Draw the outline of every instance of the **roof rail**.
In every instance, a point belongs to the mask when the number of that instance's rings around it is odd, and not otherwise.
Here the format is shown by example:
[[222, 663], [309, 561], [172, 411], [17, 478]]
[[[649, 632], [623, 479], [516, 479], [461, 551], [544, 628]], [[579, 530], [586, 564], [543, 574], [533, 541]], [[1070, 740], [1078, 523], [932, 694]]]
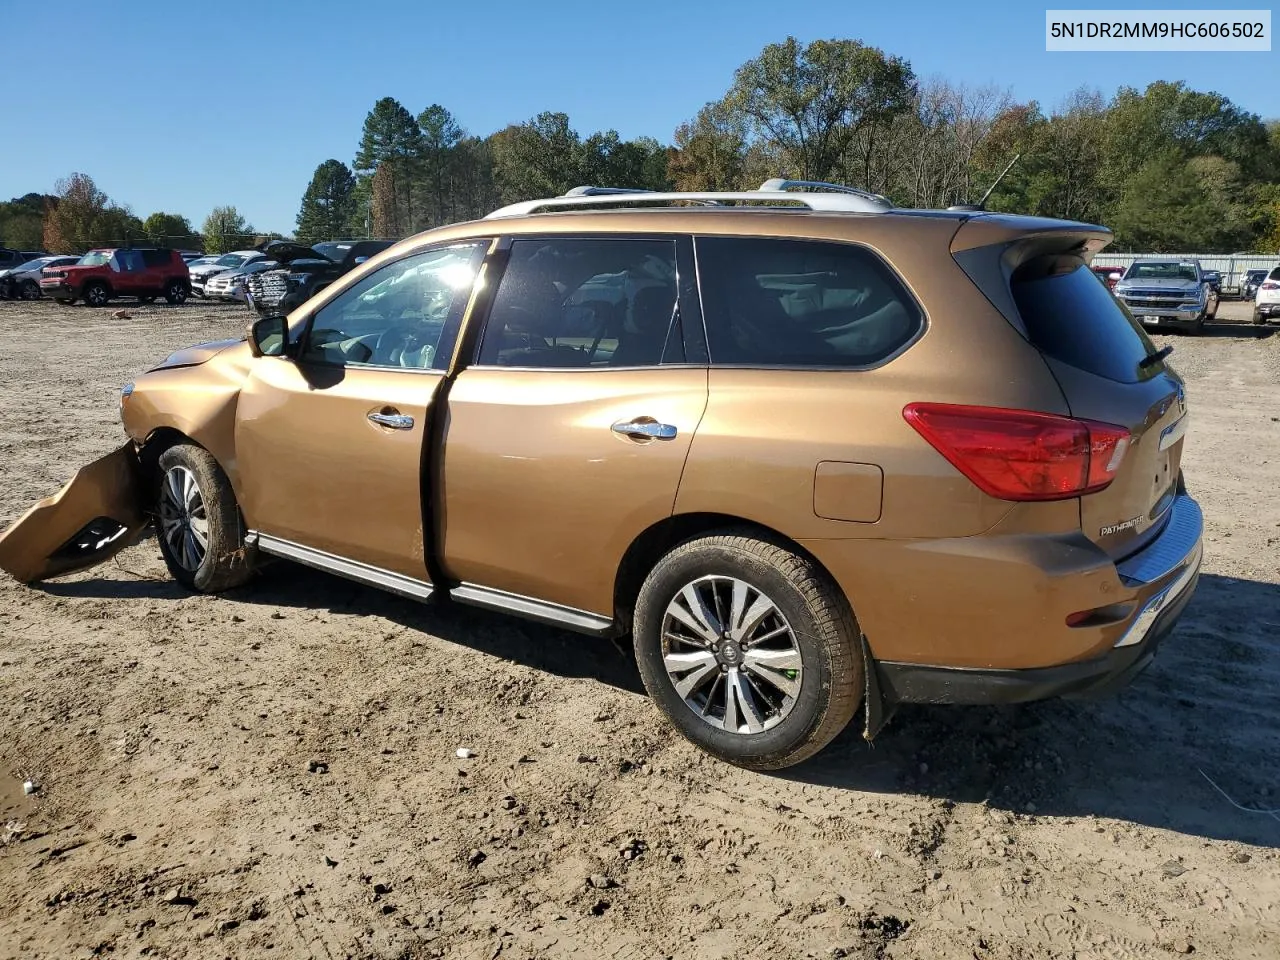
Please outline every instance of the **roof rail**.
[[[514, 203], [491, 212], [485, 219], [496, 219], [521, 216], [542, 212], [555, 212], [622, 204], [640, 206], [670, 206], [678, 204], [691, 204], [703, 206], [722, 206], [729, 202], [749, 206], [755, 204], [757, 209], [776, 209], [779, 204], [824, 212], [882, 213], [893, 208], [886, 198], [852, 188], [798, 181], [770, 180], [754, 191], [719, 192], [658, 192], [638, 189], [583, 186], [574, 188], [563, 196]], [[820, 192], [795, 192], [784, 187], [794, 185], [823, 186]]]
[[779, 178], [771, 178], [760, 185], [758, 191], [788, 191], [798, 187], [823, 192], [829, 192], [859, 196], [887, 202], [886, 198], [881, 195], [849, 186], [818, 181], [794, 180]]

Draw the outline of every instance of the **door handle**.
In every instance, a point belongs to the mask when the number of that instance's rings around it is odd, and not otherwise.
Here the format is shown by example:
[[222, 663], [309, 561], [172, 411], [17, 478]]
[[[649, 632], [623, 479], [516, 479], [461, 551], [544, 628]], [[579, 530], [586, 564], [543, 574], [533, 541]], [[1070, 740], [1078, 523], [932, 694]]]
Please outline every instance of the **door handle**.
[[656, 422], [652, 420], [619, 421], [613, 424], [611, 429], [615, 433], [637, 439], [644, 439], [671, 440], [677, 436], [678, 431], [675, 425]]
[[392, 429], [402, 430], [411, 429], [414, 425], [414, 418], [408, 415], [374, 412], [367, 415], [368, 420], [376, 424]]

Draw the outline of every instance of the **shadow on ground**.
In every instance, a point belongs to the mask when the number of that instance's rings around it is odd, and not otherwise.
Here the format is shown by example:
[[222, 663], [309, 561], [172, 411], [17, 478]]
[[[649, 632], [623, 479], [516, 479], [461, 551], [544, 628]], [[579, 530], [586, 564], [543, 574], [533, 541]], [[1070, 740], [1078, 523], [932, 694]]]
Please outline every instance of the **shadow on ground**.
[[[1120, 695], [1098, 701], [1055, 701], [1011, 707], [912, 707], [900, 709], [873, 744], [863, 742], [857, 720], [818, 757], [778, 775], [782, 779], [852, 790], [911, 794], [969, 802], [986, 802], [998, 808], [1041, 816], [1105, 816], [1202, 837], [1280, 847], [1280, 818], [1237, 810], [1205, 777], [1205, 773], [1240, 805], [1280, 808], [1280, 585], [1203, 574], [1193, 601], [1151, 667]], [[632, 659], [615, 644], [455, 604], [426, 606], [293, 564], [274, 563], [249, 587], [231, 595], [238, 601], [384, 617], [406, 627], [556, 675], [593, 678], [627, 692], [644, 694]], [[172, 581], [87, 579], [41, 587], [54, 596], [177, 600], [188, 595]]]

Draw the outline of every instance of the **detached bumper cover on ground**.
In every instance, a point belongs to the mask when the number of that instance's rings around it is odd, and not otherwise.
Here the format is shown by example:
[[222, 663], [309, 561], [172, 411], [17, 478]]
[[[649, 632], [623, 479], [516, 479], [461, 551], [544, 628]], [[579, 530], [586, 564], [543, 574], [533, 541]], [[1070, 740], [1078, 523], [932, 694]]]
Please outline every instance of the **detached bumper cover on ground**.
[[21, 582], [30, 583], [68, 574], [103, 562], [136, 541], [148, 521], [141, 507], [141, 489], [138, 460], [132, 442], [81, 468], [59, 492], [38, 502], [0, 534], [0, 568]]

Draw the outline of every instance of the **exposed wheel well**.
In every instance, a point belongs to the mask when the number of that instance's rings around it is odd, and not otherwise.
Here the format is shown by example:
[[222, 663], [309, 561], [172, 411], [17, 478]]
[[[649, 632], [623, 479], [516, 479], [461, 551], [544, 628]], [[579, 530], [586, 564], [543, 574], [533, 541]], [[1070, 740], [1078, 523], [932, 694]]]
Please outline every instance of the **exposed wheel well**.
[[139, 460], [144, 481], [147, 485], [147, 489], [151, 490], [158, 481], [158, 460], [166, 450], [176, 445], [184, 443], [200, 446], [193, 439], [174, 428], [164, 427], [155, 430], [146, 438], [139, 452]]
[[624, 555], [615, 578], [614, 600], [615, 620], [622, 634], [629, 634], [635, 601], [644, 580], [662, 556], [679, 543], [695, 537], [729, 529], [754, 533], [763, 540], [787, 547], [809, 560], [839, 588], [835, 580], [818, 560], [793, 539], [765, 525], [731, 515], [714, 513], [691, 513], [669, 517], [649, 527], [634, 540]]

